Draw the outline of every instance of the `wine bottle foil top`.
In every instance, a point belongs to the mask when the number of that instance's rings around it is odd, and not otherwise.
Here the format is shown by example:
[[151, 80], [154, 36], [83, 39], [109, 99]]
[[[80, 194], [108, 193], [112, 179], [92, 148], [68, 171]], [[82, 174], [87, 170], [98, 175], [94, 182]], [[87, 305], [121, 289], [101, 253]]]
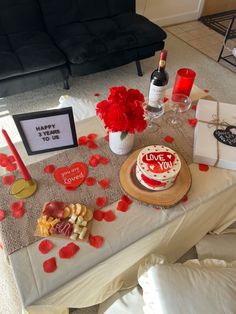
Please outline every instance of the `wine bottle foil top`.
[[166, 61], [167, 57], [167, 50], [162, 50], [160, 53], [160, 60]]

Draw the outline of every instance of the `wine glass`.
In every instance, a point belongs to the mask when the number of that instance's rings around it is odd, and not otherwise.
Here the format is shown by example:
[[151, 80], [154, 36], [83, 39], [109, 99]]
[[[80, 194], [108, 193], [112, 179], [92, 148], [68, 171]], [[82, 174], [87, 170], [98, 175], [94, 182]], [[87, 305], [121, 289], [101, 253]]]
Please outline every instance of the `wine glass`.
[[159, 100], [154, 103], [150, 101], [148, 100], [150, 99], [146, 99], [143, 105], [145, 118], [147, 120], [147, 124], [148, 128], [152, 128], [154, 123], [154, 120], [158, 118], [164, 114], [164, 105], [163, 101]]
[[181, 121], [178, 117], [178, 113], [182, 113], [190, 109], [191, 105], [191, 99], [187, 96], [183, 94], [172, 94], [171, 101], [170, 99], [169, 105], [170, 109], [174, 112], [174, 114], [171, 119], [170, 122], [172, 125], [177, 125], [181, 123]]

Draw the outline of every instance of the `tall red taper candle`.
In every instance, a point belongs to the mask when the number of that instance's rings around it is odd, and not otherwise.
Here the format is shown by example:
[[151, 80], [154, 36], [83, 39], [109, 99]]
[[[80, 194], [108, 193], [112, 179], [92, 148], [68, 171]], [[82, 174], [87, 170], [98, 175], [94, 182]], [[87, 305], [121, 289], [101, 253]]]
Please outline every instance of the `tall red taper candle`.
[[18, 165], [19, 169], [20, 170], [22, 174], [24, 179], [27, 181], [31, 180], [32, 179], [28, 171], [19, 154], [11, 140], [6, 130], [2, 129], [2, 133], [5, 138], [8, 145]]

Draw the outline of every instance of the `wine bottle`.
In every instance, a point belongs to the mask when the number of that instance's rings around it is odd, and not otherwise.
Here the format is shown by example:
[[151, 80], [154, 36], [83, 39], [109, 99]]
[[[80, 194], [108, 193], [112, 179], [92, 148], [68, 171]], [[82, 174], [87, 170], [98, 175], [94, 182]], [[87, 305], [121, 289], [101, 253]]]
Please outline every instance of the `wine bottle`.
[[151, 77], [149, 93], [149, 106], [156, 107], [160, 107], [161, 104], [162, 106], [164, 102], [165, 90], [166, 90], [169, 78], [168, 74], [165, 69], [166, 64], [167, 52], [166, 50], [161, 50], [160, 55], [159, 65], [157, 69], [152, 72]]

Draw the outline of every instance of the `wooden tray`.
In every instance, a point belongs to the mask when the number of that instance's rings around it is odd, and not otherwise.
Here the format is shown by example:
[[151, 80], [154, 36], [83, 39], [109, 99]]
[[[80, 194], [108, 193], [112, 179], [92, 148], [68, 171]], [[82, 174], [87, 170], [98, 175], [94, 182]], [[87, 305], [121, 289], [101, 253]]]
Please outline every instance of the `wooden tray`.
[[186, 195], [189, 190], [191, 186], [191, 174], [188, 166], [186, 162], [182, 156], [178, 152], [181, 162], [181, 169], [176, 181], [174, 185], [168, 189], [161, 191], [153, 191], [149, 190], [140, 184], [136, 177], [135, 170], [136, 163], [139, 152], [143, 149], [139, 149], [131, 154], [122, 165], [120, 170], [119, 177], [121, 186], [124, 191], [131, 197], [137, 200], [146, 204], [156, 205], [164, 207], [170, 207], [174, 206], [181, 201], [182, 198]]

